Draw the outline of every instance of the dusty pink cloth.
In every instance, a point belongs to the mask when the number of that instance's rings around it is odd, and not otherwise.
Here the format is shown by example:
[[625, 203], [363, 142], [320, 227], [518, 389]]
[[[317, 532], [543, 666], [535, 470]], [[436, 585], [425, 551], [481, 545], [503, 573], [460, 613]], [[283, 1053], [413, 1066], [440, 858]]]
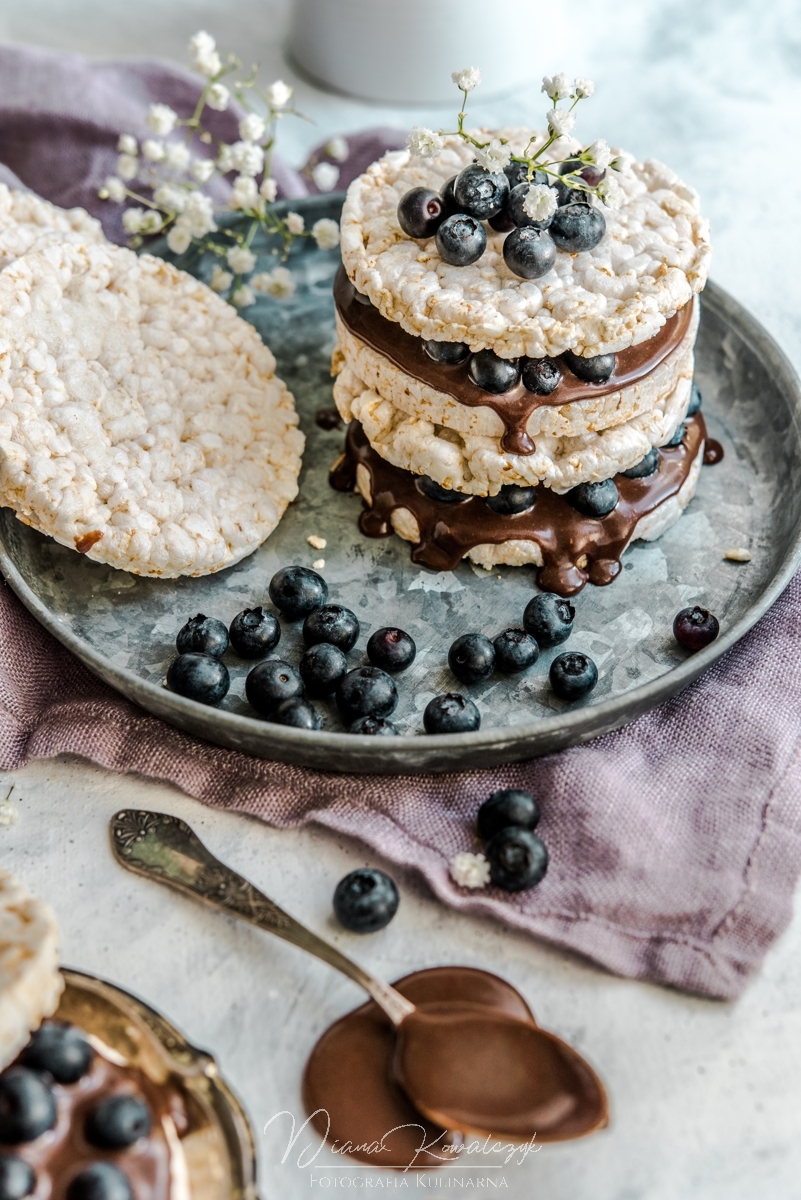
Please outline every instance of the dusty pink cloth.
[[[0, 768], [11, 769], [37, 757], [74, 753], [115, 769], [167, 780], [206, 803], [252, 814], [280, 826], [314, 821], [363, 840], [390, 859], [419, 869], [437, 895], [457, 908], [486, 913], [587, 956], [616, 972], [727, 999], [739, 993], [791, 916], [793, 891], [801, 866], [801, 671], [801, 578], [797, 578], [757, 628], [688, 691], [623, 730], [579, 747], [524, 764], [458, 775], [397, 778], [328, 775], [253, 758], [196, 741], [137, 709], [103, 684], [37, 625], [6, 586], [0, 582]], [[186, 112], [193, 105], [196, 85], [190, 77], [155, 63], [90, 63], [76, 57], [0, 47], [0, 160], [27, 185], [61, 204], [82, 203], [100, 212], [94, 190], [113, 166], [117, 131], [144, 132], [145, 105], [155, 98]], [[472, 848], [476, 806], [496, 787], [514, 785], [531, 789], [542, 801], [541, 833], [551, 853], [550, 870], [537, 890], [510, 896], [494, 889], [472, 894], [458, 889], [447, 875], [450, 856]], [[398, 135], [375, 131], [350, 140], [354, 158], [343, 166], [344, 183]], [[303, 194], [304, 178], [285, 167], [280, 178], [286, 195]], [[232, 140], [236, 130], [221, 123], [220, 135]]]

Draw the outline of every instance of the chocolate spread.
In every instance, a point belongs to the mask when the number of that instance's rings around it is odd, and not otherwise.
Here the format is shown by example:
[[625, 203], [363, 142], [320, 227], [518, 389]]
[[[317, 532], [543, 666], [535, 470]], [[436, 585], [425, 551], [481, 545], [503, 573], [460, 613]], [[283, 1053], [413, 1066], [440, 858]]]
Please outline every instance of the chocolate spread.
[[431, 499], [418, 488], [416, 476], [387, 462], [372, 449], [358, 421], [350, 423], [344, 455], [333, 468], [329, 480], [337, 490], [351, 490], [355, 485], [356, 467], [362, 464], [369, 473], [372, 504], [361, 513], [359, 527], [367, 537], [383, 537], [392, 534], [391, 512], [403, 508], [412, 513], [420, 530], [420, 541], [411, 550], [411, 560], [437, 571], [452, 570], [471, 549], [480, 544], [499, 544], [515, 539], [536, 541], [542, 550], [543, 562], [538, 581], [541, 588], [567, 597], [580, 591], [588, 581], [600, 586], [610, 583], [622, 570], [620, 559], [640, 519], [679, 491], [707, 436], [703, 416], [699, 413], [686, 420], [686, 433], [680, 446], [660, 448], [658, 470], [649, 477], [634, 480], [621, 475], [614, 476], [620, 498], [617, 507], [604, 518], [583, 517], [566, 498], [541, 485], [535, 489], [535, 504], [526, 512], [511, 516], [494, 513], [479, 496], [455, 503], [444, 503]]
[[536, 448], [527, 431], [528, 419], [536, 409], [543, 406], [560, 407], [569, 403], [613, 392], [638, 381], [650, 373], [680, 344], [690, 324], [694, 304], [688, 303], [667, 321], [655, 336], [616, 355], [615, 371], [606, 383], [594, 384], [581, 381], [566, 368], [562, 380], [552, 393], [544, 397], [528, 391], [521, 383], [508, 392], [499, 395], [484, 391], [473, 382], [468, 373], [468, 360], [458, 364], [437, 363], [424, 351], [423, 340], [408, 333], [398, 324], [383, 317], [374, 306], [361, 303], [355, 299], [356, 291], [341, 266], [334, 284], [334, 296], [339, 316], [351, 333], [410, 375], [451, 396], [458, 402], [469, 407], [486, 406], [496, 412], [505, 426], [500, 446], [508, 453], [527, 455], [533, 454]]

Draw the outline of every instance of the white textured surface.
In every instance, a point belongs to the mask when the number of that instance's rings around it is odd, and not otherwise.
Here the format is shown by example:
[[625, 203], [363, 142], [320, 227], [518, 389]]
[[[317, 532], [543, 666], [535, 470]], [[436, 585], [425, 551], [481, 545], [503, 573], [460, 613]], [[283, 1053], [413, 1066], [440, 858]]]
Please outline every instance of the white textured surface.
[[[211, 812], [173, 792], [74, 763], [34, 764], [10, 778], [23, 798], [20, 822], [0, 832], [0, 860], [8, 863], [61, 912], [67, 961], [113, 978], [159, 1005], [197, 1040], [214, 1049], [259, 1126], [282, 1107], [298, 1111], [300, 1066], [317, 1032], [359, 999], [353, 988], [293, 949], [123, 874], [111, 861], [104, 825], [117, 807], [134, 804], [166, 809], [189, 819], [216, 851], [306, 921], [387, 977], [445, 960], [495, 969], [522, 988], [542, 1022], [578, 1044], [608, 1080], [614, 1118], [610, 1130], [586, 1142], [546, 1148], [520, 1168], [507, 1167], [508, 1189], [485, 1193], [530, 1200], [798, 1200], [801, 1171], [801, 920], [798, 916], [740, 1002], [726, 1006], [615, 978], [490, 922], [456, 915], [433, 901], [410, 874], [398, 875], [403, 897], [399, 915], [385, 934], [363, 940], [337, 931], [330, 917], [330, 895], [341, 874], [376, 857], [319, 830], [275, 831], [241, 817]], [[715, 241], [714, 277], [767, 325], [797, 365], [801, 366], [801, 240], [787, 230], [787, 197], [801, 186], [801, 160], [787, 151], [801, 118], [801, 32], [797, 1], [657, 0], [573, 0], [567, 15], [572, 56], [557, 59], [540, 46], [531, 54], [532, 76], [563, 69], [596, 79], [597, 91], [580, 116], [579, 135], [625, 145], [639, 157], [658, 156], [698, 189]], [[188, 33], [205, 24], [225, 44], [266, 63], [266, 74], [295, 81], [280, 52], [288, 5], [279, 0], [38, 0], [32, 5], [0, 5], [0, 37], [99, 54], [154, 53], [181, 57]], [[451, 113], [373, 108], [298, 84], [298, 103], [317, 124], [285, 124], [280, 134], [294, 161], [330, 133], [377, 125], [440, 124]], [[273, 1127], [260, 1140], [264, 1200], [294, 1200], [323, 1191], [295, 1163], [297, 1152], [279, 1165], [286, 1143]], [[470, 113], [487, 125], [539, 119], [538, 82], [526, 95], [484, 104], [476, 91]], [[780, 162], [787, 184], [776, 187], [760, 169], [743, 169], [742, 155], [758, 144], [761, 163]], [[374, 1195], [425, 1194], [411, 1179], [408, 1189], [375, 1190]], [[694, 753], [692, 736], [676, 753]]]
[[63, 982], [58, 971], [58, 929], [53, 912], [39, 897], [32, 895], [20, 879], [0, 868], [0, 1069], [11, 1062], [43, 1019], [54, 1012], [63, 988]]

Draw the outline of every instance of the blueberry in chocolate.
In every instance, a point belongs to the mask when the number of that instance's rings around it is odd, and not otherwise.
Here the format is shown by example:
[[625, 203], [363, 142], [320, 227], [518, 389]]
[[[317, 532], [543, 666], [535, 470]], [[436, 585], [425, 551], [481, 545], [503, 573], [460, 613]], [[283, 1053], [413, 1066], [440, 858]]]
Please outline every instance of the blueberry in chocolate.
[[66, 1200], [134, 1200], [134, 1194], [126, 1175], [110, 1163], [96, 1162], [73, 1177], [66, 1190]]
[[583, 696], [593, 689], [598, 679], [597, 667], [591, 658], [582, 652], [566, 652], [554, 658], [549, 671], [549, 678], [552, 689], [560, 699], [567, 701], [575, 700]]
[[381, 718], [370, 715], [358, 718], [347, 727], [349, 733], [371, 736], [400, 736], [400, 730], [393, 722], [386, 718]]
[[334, 692], [347, 671], [347, 662], [341, 649], [331, 643], [321, 642], [307, 649], [299, 661], [299, 672], [309, 696], [315, 698], [322, 698]]
[[486, 636], [476, 633], [459, 636], [452, 644], [448, 653], [448, 663], [452, 672], [462, 683], [473, 684], [489, 678], [495, 668], [495, 650], [493, 644]]
[[360, 630], [360, 624], [357, 617], [349, 608], [336, 604], [328, 604], [316, 609], [305, 619], [303, 627], [303, 637], [308, 647], [325, 642], [336, 646], [345, 653], [351, 650], [357, 641]]
[[619, 492], [612, 478], [598, 482], [582, 483], [571, 489], [566, 494], [566, 498], [569, 504], [582, 515], [599, 519], [609, 514], [616, 508], [619, 501]]
[[493, 350], [485, 349], [471, 355], [468, 371], [473, 382], [483, 390], [495, 394], [502, 394], [516, 387], [520, 379], [520, 372], [518, 361], [501, 358]]
[[399, 905], [399, 892], [394, 882], [386, 873], [374, 868], [360, 868], [348, 874], [337, 885], [333, 899], [334, 911], [341, 924], [350, 931], [360, 933], [375, 932], [387, 926], [396, 913]]
[[497, 669], [507, 674], [515, 674], [526, 670], [536, 662], [539, 656], [539, 645], [534, 637], [522, 629], [510, 628], [501, 633], [494, 639], [493, 644], [495, 651], [495, 664]]
[[233, 619], [229, 631], [230, 643], [237, 655], [245, 659], [253, 659], [262, 657], [273, 650], [280, 642], [281, 632], [279, 623], [273, 614], [266, 611], [261, 607], [243, 610]]
[[558, 209], [549, 228], [549, 234], [559, 249], [573, 253], [591, 250], [600, 243], [606, 231], [606, 221], [600, 209], [584, 202], [571, 202]]
[[36, 1030], [19, 1058], [22, 1064], [40, 1071], [48, 1072], [57, 1082], [64, 1084], [74, 1084], [89, 1071], [93, 1058], [93, 1051], [83, 1032], [75, 1026], [60, 1022], [46, 1021]]
[[274, 605], [290, 620], [298, 620], [307, 616], [313, 611], [326, 603], [328, 596], [328, 588], [326, 582], [317, 572], [303, 566], [289, 566], [281, 569], [272, 577], [269, 586], [269, 595]]
[[418, 476], [416, 482], [417, 488], [427, 497], [440, 503], [452, 504], [465, 502], [472, 498], [453, 489], [446, 489], [427, 476]]
[[569, 601], [558, 595], [546, 592], [536, 594], [526, 607], [523, 620], [525, 629], [536, 639], [540, 647], [548, 647], [562, 643], [568, 639], [572, 631], [575, 614], [575, 609]]
[[56, 1103], [51, 1089], [39, 1074], [27, 1067], [19, 1065], [11, 1067], [0, 1075], [0, 1144], [11, 1145], [33, 1141], [56, 1124]]
[[454, 183], [454, 195], [459, 211], [479, 220], [485, 220], [499, 213], [506, 203], [510, 192], [509, 180], [503, 172], [493, 173], [475, 163], [461, 170]]
[[482, 840], [489, 840], [504, 828], [515, 827], [533, 830], [540, 820], [540, 810], [536, 799], [528, 792], [518, 789], [502, 789], [494, 792], [479, 808], [477, 819], [477, 833]]
[[322, 728], [322, 720], [318, 712], [308, 700], [294, 698], [283, 701], [273, 711], [270, 718], [273, 723], [309, 730], [318, 730]]
[[550, 230], [542, 230], [534, 228], [517, 228], [507, 236], [503, 244], [503, 255], [505, 263], [514, 274], [525, 279], [537, 279], [547, 274], [553, 267], [556, 261], [557, 245], [551, 235]]
[[269, 718], [281, 702], [292, 699], [303, 699], [305, 691], [303, 680], [295, 668], [284, 660], [267, 660], [256, 665], [249, 673], [246, 679], [245, 690], [248, 701], [259, 715]]
[[23, 1200], [33, 1192], [36, 1185], [36, 1176], [31, 1166], [21, 1158], [11, 1155], [0, 1155], [0, 1200]]
[[423, 716], [424, 729], [427, 734], [448, 734], [477, 731], [480, 727], [481, 719], [477, 706], [469, 699], [458, 693], [448, 692], [434, 697], [425, 708]]
[[127, 1094], [114, 1094], [101, 1101], [89, 1114], [86, 1121], [85, 1134], [90, 1144], [103, 1149], [123, 1149], [132, 1145], [141, 1138], [150, 1135], [152, 1122], [149, 1108], [145, 1101], [139, 1097]]
[[556, 389], [563, 377], [563, 372], [558, 362], [552, 358], [532, 359], [528, 358], [523, 360], [521, 373], [522, 381], [527, 390], [538, 395], [549, 395]]
[[167, 686], [172, 692], [205, 705], [218, 706], [227, 694], [230, 686], [230, 677], [226, 666], [218, 659], [202, 653], [186, 653], [178, 656], [169, 666], [166, 679]]
[[374, 666], [355, 668], [346, 674], [338, 686], [336, 694], [336, 702], [341, 711], [346, 722], [350, 724], [359, 717], [370, 715], [381, 717], [389, 716], [397, 706], [398, 694], [396, 686], [389, 674]]
[[222, 622], [214, 618], [209, 618], [202, 614], [198, 614], [183, 626], [176, 637], [176, 647], [179, 654], [195, 652], [220, 658], [228, 648], [228, 630]]
[[717, 638], [719, 631], [719, 623], [717, 619], [710, 611], [699, 606], [693, 606], [681, 610], [674, 619], [673, 632], [677, 641], [683, 648], [693, 652], [700, 650]]
[[566, 364], [575, 376], [584, 382], [595, 384], [601, 384], [607, 382], [613, 374], [615, 367], [615, 354], [609, 354], [587, 357], [575, 354], [571, 351], [566, 351], [562, 356]]
[[466, 266], [478, 261], [486, 248], [486, 233], [480, 221], [466, 214], [458, 213], [447, 218], [438, 228], [436, 234], [437, 247], [441, 258], [450, 265], [459, 266]]
[[398, 204], [397, 213], [398, 220], [403, 232], [413, 239], [428, 239], [435, 234], [445, 217], [445, 206], [442, 196], [433, 190], [422, 187], [416, 187], [406, 192]]
[[423, 346], [424, 350], [432, 360], [441, 363], [452, 365], [461, 363], [469, 356], [470, 352], [469, 346], [465, 343], [430, 340], [423, 340]]
[[507, 891], [518, 891], [532, 887], [539, 883], [546, 873], [548, 865], [548, 851], [541, 839], [529, 829], [511, 826], [502, 829], [490, 839], [485, 849], [485, 854], [490, 866], [491, 882]]
[[676, 429], [670, 440], [665, 443], [665, 447], [670, 448], [678, 447], [682, 443], [686, 433], [686, 425], [683, 421]]
[[517, 515], [531, 510], [534, 506], [536, 498], [536, 489], [531, 486], [525, 486], [514, 484], [502, 485], [499, 492], [494, 496], [487, 496], [484, 503], [494, 512], [500, 515]]
[[689, 417], [696, 415], [700, 410], [702, 405], [702, 396], [700, 390], [694, 381], [691, 390], [691, 396], [686, 415]]
[[410, 667], [416, 656], [416, 645], [412, 637], [404, 631], [395, 627], [383, 627], [373, 633], [367, 643], [367, 655], [372, 665], [390, 673], [398, 673]]
[[513, 188], [508, 201], [506, 209], [514, 225], [518, 228], [531, 228], [541, 230], [547, 229], [551, 223], [552, 215], [542, 221], [536, 221], [529, 216], [525, 209], [525, 202], [531, 186], [525, 181]]
[[638, 479], [650, 477], [657, 471], [659, 464], [659, 453], [657, 448], [653, 447], [649, 451], [639, 463], [621, 473], [623, 477], [633, 479]]

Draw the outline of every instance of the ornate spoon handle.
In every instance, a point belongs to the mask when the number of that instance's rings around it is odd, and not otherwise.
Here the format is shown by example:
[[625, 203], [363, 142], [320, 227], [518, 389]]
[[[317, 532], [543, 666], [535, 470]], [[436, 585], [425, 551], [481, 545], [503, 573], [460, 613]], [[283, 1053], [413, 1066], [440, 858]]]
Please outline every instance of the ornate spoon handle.
[[118, 861], [129, 869], [196, 897], [276, 935], [323, 960], [366, 990], [396, 1026], [414, 1009], [413, 1005], [391, 986], [376, 978], [286, 913], [248, 881], [215, 858], [186, 823], [174, 816], [141, 810], [122, 810], [111, 821], [112, 846]]

